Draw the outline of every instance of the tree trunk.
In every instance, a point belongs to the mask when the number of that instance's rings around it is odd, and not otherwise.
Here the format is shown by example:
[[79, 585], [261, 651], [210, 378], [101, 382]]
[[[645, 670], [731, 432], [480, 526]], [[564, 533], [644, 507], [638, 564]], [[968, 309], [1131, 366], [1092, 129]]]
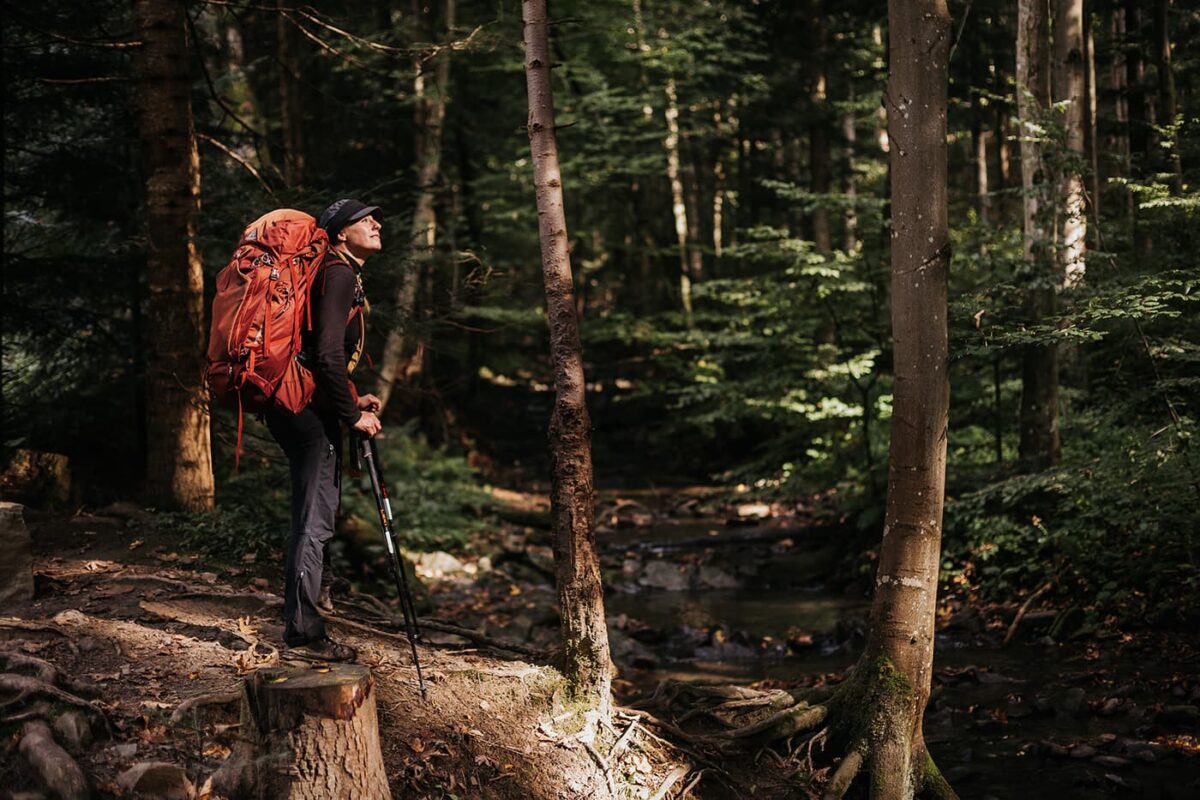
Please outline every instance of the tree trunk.
[[810, 189], [816, 197], [811, 217], [813, 240], [816, 251], [825, 252], [832, 250], [832, 236], [827, 203], [832, 184], [831, 165], [831, 146], [828, 130], [831, 120], [828, 110], [826, 69], [824, 64], [825, 36], [822, 4], [821, 0], [811, 0], [812, 20], [815, 27], [813, 47], [811, 54], [813, 71], [810, 98], [812, 106], [809, 133]]
[[1101, 237], [1099, 228], [1101, 208], [1101, 175], [1099, 163], [1098, 120], [1098, 94], [1094, 31], [1095, 15], [1085, 10], [1085, 38], [1086, 60], [1085, 149], [1088, 154], [1091, 173], [1091, 206], [1095, 247], [1099, 250]]
[[690, 326], [693, 311], [691, 287], [692, 283], [689, 264], [687, 243], [688, 235], [688, 220], [680, 169], [679, 125], [678, 121], [679, 113], [675, 79], [671, 77], [666, 82], [665, 93], [666, 97], [665, 114], [668, 132], [664, 142], [667, 159], [667, 176], [670, 183], [672, 195], [672, 208], [677, 245], [679, 250], [680, 277], [679, 282], [682, 308]]
[[[1155, 55], [1157, 72], [1159, 112], [1158, 116], [1160, 126], [1170, 126], [1174, 124], [1177, 112], [1175, 84], [1172, 66], [1171, 48], [1168, 17], [1170, 0], [1156, 0], [1154, 25]], [[1182, 167], [1177, 145], [1163, 154], [1167, 169], [1171, 175], [1170, 185], [1173, 193], [1177, 195], [1182, 193]]]
[[[1112, 129], [1110, 149], [1118, 158], [1118, 177], [1132, 177], [1132, 153], [1130, 135], [1128, 79], [1128, 65], [1124, 49], [1126, 34], [1124, 8], [1115, 8], [1112, 12], [1110, 35], [1113, 54], [1110, 76], [1116, 124]], [[1126, 221], [1131, 232], [1134, 226], [1135, 200], [1133, 194], [1127, 189], [1122, 189]]]
[[[1055, 310], [1055, 266], [1048, 233], [1048, 182], [1039, 135], [1049, 104], [1048, 0], [1020, 0], [1018, 11], [1017, 82], [1023, 197], [1024, 258], [1027, 264], [1027, 319], [1032, 324], [1039, 324]], [[1027, 467], [1037, 469], [1059, 463], [1060, 447], [1058, 428], [1058, 372], [1056, 347], [1043, 344], [1032, 344], [1025, 347], [1022, 354], [1022, 394], [1020, 416], [1020, 457]]]
[[849, 107], [841, 114], [841, 127], [844, 149], [843, 167], [844, 171], [843, 182], [843, 190], [847, 200], [847, 206], [843, 216], [843, 248], [848, 254], [858, 250], [857, 230], [858, 226], [857, 210], [855, 204], [857, 197], [857, 178], [855, 150], [857, 140], [856, 115], [854, 108], [855, 92], [851, 84], [849, 95]]
[[247, 771], [241, 780], [252, 796], [264, 800], [373, 800], [391, 797], [380, 745], [374, 681], [368, 668], [356, 665], [334, 665], [324, 671], [309, 669], [260, 669], [244, 682], [241, 733], [252, 741], [252, 758], [245, 764]]
[[[443, 132], [449, 81], [450, 55], [448, 50], [439, 55], [433, 70], [433, 87], [428, 86], [427, 62], [419, 57], [414, 64], [414, 132], [416, 197], [410, 231], [411, 261], [401, 279], [395, 303], [397, 317], [388, 333], [380, 362], [376, 393], [385, 408], [389, 400], [395, 383], [399, 375], [420, 372], [420, 364], [414, 364], [412, 370], [407, 370], [404, 362], [413, 349], [412, 334], [418, 289], [426, 274], [432, 270], [437, 234], [436, 195], [435, 188], [440, 172]], [[456, 14], [456, 0], [444, 0], [446, 38], [453, 36]]]
[[1068, 287], [1076, 286], [1084, 280], [1087, 224], [1083, 182], [1084, 148], [1084, 114], [1086, 101], [1083, 14], [1083, 0], [1054, 0], [1054, 41], [1053, 104], [1064, 106], [1065, 151], [1059, 159], [1057, 216], [1058, 222], [1055, 251], [1058, 258], [1058, 268], [1063, 284]]
[[867, 645], [857, 671], [877, 673], [887, 691], [877, 693], [876, 722], [869, 726], [872, 777], [870, 796], [876, 800], [908, 800], [922, 787], [929, 771], [921, 721], [930, 690], [945, 474], [949, 394], [947, 328], [947, 277], [950, 255], [948, 224], [946, 120], [951, 23], [945, 0], [889, 0], [890, 73], [888, 87], [889, 137], [892, 143], [892, 315], [895, 378], [886, 515]]
[[578, 323], [572, 297], [573, 286], [556, 138], [545, 0], [522, 0], [523, 30], [529, 111], [528, 128], [532, 157], [556, 399], [549, 429], [553, 473], [551, 498], [557, 585], [565, 672], [572, 685], [607, 714], [610, 704], [611, 666], [599, 565], [594, 538], [594, 504], [589, 416], [585, 399], [585, 382]]
[[147, 322], [147, 428], [148, 440], [146, 484], [148, 500], [162, 507], [201, 510], [213, 507], [214, 494], [207, 395], [202, 382], [204, 344], [203, 273], [195, 238], [199, 199], [199, 165], [191, 111], [185, 6], [172, 0], [133, 0], [134, 18], [142, 43], [136, 59], [138, 124], [147, 168], [146, 192], [148, 317]]
[[280, 1], [276, 15], [277, 53], [279, 61], [279, 87], [280, 121], [283, 140], [283, 158], [284, 178], [289, 187], [297, 187], [303, 183], [306, 171], [304, 128], [310, 122], [303, 117], [301, 98], [302, 75], [298, 55], [298, 31], [286, 14], [290, 6]]

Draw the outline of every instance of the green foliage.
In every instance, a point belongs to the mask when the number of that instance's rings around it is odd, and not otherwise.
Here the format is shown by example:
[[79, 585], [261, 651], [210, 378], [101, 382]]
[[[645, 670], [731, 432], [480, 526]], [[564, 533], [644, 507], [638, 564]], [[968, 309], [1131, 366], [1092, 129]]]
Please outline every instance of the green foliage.
[[[446, 448], [433, 447], [410, 425], [390, 429], [376, 438], [397, 532], [402, 547], [407, 550], [431, 550], [462, 546], [470, 534], [481, 529], [484, 523], [483, 512], [491, 498], [480, 486], [478, 476], [462, 457], [449, 453]], [[355, 515], [372, 527], [377, 525], [377, 510], [366, 474], [357, 479], [349, 477], [343, 486], [343, 513]], [[383, 543], [380, 537], [374, 549], [382, 551]]]

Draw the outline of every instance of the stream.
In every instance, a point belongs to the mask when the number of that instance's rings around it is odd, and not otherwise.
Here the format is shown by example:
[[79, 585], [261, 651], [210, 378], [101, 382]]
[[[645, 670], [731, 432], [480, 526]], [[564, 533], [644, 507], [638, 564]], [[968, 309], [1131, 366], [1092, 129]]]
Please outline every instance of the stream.
[[[1115, 639], [1054, 642], [1032, 625], [1008, 649], [998, 646], [1004, 630], [985, 629], [981, 620], [970, 630], [951, 629], [937, 636], [934, 686], [925, 721], [925, 738], [936, 761], [962, 797], [1019, 800], [1103, 797], [1200, 798], [1200, 756], [1194, 711], [1200, 699], [1195, 662], [1176, 663], [1168, 651], [1132, 652]], [[665, 679], [712, 683], [746, 683], [768, 679], [796, 681], [819, 675], [840, 675], [856, 661], [864, 640], [869, 602], [864, 592], [837, 593], [821, 587], [820, 574], [829, 555], [821, 546], [828, 533], [726, 526], [723, 520], [690, 520], [682, 523], [599, 531], [597, 538], [610, 591], [606, 599], [613, 649], [623, 680], [646, 692]]]

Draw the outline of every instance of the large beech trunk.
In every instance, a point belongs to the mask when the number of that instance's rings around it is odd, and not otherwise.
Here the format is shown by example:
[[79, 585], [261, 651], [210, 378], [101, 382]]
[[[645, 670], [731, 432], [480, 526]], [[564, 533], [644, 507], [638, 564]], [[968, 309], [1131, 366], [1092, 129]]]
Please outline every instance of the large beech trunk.
[[1057, 225], [1055, 249], [1061, 281], [1068, 287], [1080, 284], [1084, 279], [1087, 225], [1083, 179], [1084, 149], [1084, 127], [1086, 96], [1083, 0], [1054, 0], [1054, 42], [1053, 103], [1064, 106], [1065, 152], [1059, 160], [1062, 165], [1058, 171], [1058, 196], [1056, 206]]
[[928, 777], [921, 721], [930, 691], [945, 475], [949, 395], [947, 330], [947, 275], [950, 257], [948, 225], [946, 120], [951, 23], [945, 0], [889, 0], [888, 118], [891, 147], [892, 280], [891, 284], [895, 377], [886, 513], [867, 646], [855, 674], [876, 677], [875, 724], [868, 726], [872, 799], [911, 798]]
[[335, 665], [319, 669], [263, 669], [244, 681], [241, 732], [249, 741], [250, 750], [234, 755], [243, 771], [236, 782], [238, 795], [269, 800], [378, 800], [391, 797], [380, 744], [374, 682], [368, 668], [355, 665]]
[[[412, 330], [419, 287], [428, 276], [431, 280], [438, 225], [435, 203], [436, 197], [435, 187], [440, 174], [443, 132], [449, 83], [450, 55], [448, 50], [438, 55], [432, 71], [432, 87], [428, 72], [429, 62], [418, 57], [414, 65], [414, 133], [416, 196], [410, 230], [411, 261], [400, 282], [395, 304], [398, 317], [388, 334], [380, 362], [376, 393], [386, 408], [397, 378], [406, 371], [404, 359], [412, 355]], [[452, 36], [456, 17], [456, 0], [444, 0], [444, 24], [447, 37]], [[420, 364], [414, 364], [412, 372], [420, 369]]]
[[[1048, 179], [1039, 135], [1049, 104], [1049, 0], [1020, 0], [1018, 11], [1017, 66], [1017, 88], [1023, 197], [1024, 256], [1027, 263], [1026, 313], [1030, 324], [1037, 324], [1055, 311], [1055, 268], [1050, 236]], [[1060, 443], [1058, 429], [1058, 358], [1055, 346], [1034, 344], [1025, 347], [1022, 354], [1022, 393], [1020, 415], [1020, 458], [1027, 467], [1037, 469], [1059, 463]]]
[[539, 229], [556, 398], [549, 431], [553, 473], [551, 497], [557, 591], [560, 612], [564, 671], [573, 686], [607, 713], [610, 702], [611, 666], [598, 558], [595, 547], [590, 422], [585, 399], [585, 384], [578, 321], [573, 300], [573, 286], [556, 138], [545, 0], [522, 0], [523, 30], [529, 113], [528, 126], [539, 222]]
[[134, 17], [142, 44], [135, 61], [138, 123], [146, 165], [147, 267], [147, 455], [146, 488], [148, 499], [159, 506], [195, 510], [212, 508], [214, 496], [207, 394], [202, 383], [204, 342], [203, 279], [201, 262], [195, 239], [199, 199], [199, 169], [190, 98], [185, 5], [171, 0], [133, 0]]

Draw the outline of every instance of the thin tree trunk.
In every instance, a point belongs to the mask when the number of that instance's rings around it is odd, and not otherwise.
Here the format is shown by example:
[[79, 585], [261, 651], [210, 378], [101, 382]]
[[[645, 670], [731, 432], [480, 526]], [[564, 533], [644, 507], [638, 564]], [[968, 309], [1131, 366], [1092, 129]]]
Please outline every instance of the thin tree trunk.
[[887, 92], [892, 175], [892, 321], [895, 377], [886, 512], [869, 636], [860, 667], [879, 669], [883, 662], [896, 678], [886, 682], [894, 691], [882, 693], [874, 712], [870, 798], [874, 800], [907, 800], [920, 790], [929, 772], [921, 719], [930, 693], [945, 476], [949, 394], [947, 327], [947, 278], [950, 256], [948, 222], [946, 121], [951, 20], [944, 0], [889, 0], [890, 75]]
[[[403, 374], [418, 374], [422, 368], [421, 363], [405, 364], [406, 357], [421, 358], [414, 350], [414, 325], [418, 288], [432, 270], [437, 238], [436, 187], [439, 178], [450, 66], [450, 54], [448, 50], [439, 54], [433, 68], [433, 86], [428, 85], [428, 61], [418, 57], [414, 64], [414, 143], [416, 195], [409, 239], [411, 250], [410, 263], [401, 278], [395, 304], [397, 318], [388, 333], [380, 361], [376, 393], [384, 408], [388, 403], [397, 379]], [[444, 0], [445, 31], [448, 38], [452, 36], [456, 20], [456, 0]]]
[[[1157, 71], [1159, 110], [1159, 123], [1164, 126], [1174, 125], [1177, 113], [1175, 84], [1172, 66], [1170, 34], [1168, 17], [1170, 4], [1169, 0], [1156, 0], [1154, 26], [1155, 56]], [[1164, 155], [1171, 177], [1170, 184], [1173, 194], [1182, 194], [1182, 167], [1177, 145]]]
[[594, 504], [589, 416], [585, 396], [585, 384], [578, 322], [572, 297], [573, 286], [556, 137], [545, 0], [522, 0], [523, 31], [529, 111], [528, 127], [534, 176], [556, 398], [549, 431], [553, 469], [551, 497], [557, 584], [565, 674], [576, 690], [585, 695], [606, 715], [610, 706], [611, 666], [599, 565], [594, 538]]
[[843, 248], [848, 254], [858, 250], [857, 230], [858, 226], [857, 210], [855, 204], [857, 197], [857, 179], [855, 149], [857, 140], [856, 115], [854, 108], [855, 94], [853, 84], [849, 89], [848, 108], [841, 114], [841, 127], [844, 149], [843, 166], [844, 170], [843, 183], [843, 190], [847, 200], [847, 206], [843, 216]]
[[687, 241], [688, 237], [688, 220], [680, 169], [679, 139], [680, 139], [678, 118], [679, 114], [676, 84], [674, 78], [670, 77], [666, 82], [665, 93], [666, 97], [665, 114], [667, 126], [667, 135], [664, 141], [667, 159], [667, 176], [670, 183], [672, 195], [672, 210], [677, 244], [679, 252], [679, 281], [681, 301], [685, 316], [690, 326], [693, 312]]
[[[1130, 133], [1128, 78], [1128, 66], [1125, 50], [1126, 29], [1125, 24], [1125, 12], [1123, 8], [1117, 8], [1112, 11], [1110, 38], [1113, 54], [1110, 74], [1116, 124], [1112, 135], [1113, 145], [1110, 149], [1118, 155], [1118, 177], [1132, 178], [1132, 151]], [[1133, 194], [1127, 189], [1122, 189], [1127, 226], [1132, 233], [1134, 225], [1135, 201]]]
[[813, 240], [816, 251], [825, 252], [832, 250], [832, 237], [827, 198], [832, 186], [831, 147], [828, 130], [831, 120], [828, 110], [827, 93], [827, 77], [824, 63], [825, 35], [821, 0], [811, 0], [810, 5], [814, 27], [814, 46], [810, 55], [813, 70], [810, 97], [812, 107], [809, 134], [810, 188], [816, 197], [811, 216]]
[[291, 6], [281, 1], [276, 15], [277, 37], [277, 51], [279, 62], [279, 85], [280, 117], [284, 154], [283, 162], [285, 182], [292, 187], [302, 185], [306, 172], [304, 127], [308, 122], [302, 116], [300, 95], [301, 81], [301, 71], [297, 55], [298, 31], [284, 13]]
[[185, 6], [172, 0], [134, 0], [134, 20], [143, 43], [135, 59], [138, 123], [147, 170], [145, 203], [148, 223], [147, 280], [148, 295], [146, 376], [148, 442], [146, 484], [148, 500], [162, 507], [202, 510], [213, 507], [214, 495], [207, 396], [202, 382], [204, 341], [203, 270], [195, 239], [199, 199], [199, 165], [191, 110]]
[[1054, 0], [1054, 41], [1053, 102], [1064, 106], [1065, 152], [1058, 160], [1062, 166], [1058, 171], [1058, 201], [1055, 211], [1059, 221], [1055, 251], [1058, 257], [1059, 273], [1064, 286], [1073, 287], [1082, 283], [1086, 270], [1084, 258], [1086, 246], [1087, 222], [1082, 171], [1084, 162], [1084, 114], [1086, 101], [1083, 17], [1083, 0]]
[[1087, 64], [1085, 73], [1087, 101], [1085, 107], [1085, 148], [1088, 154], [1091, 173], [1091, 205], [1095, 248], [1100, 248], [1101, 178], [1099, 162], [1098, 116], [1098, 94], [1094, 29], [1095, 15], [1085, 10], [1085, 43]]
[[[1048, 0], [1020, 0], [1018, 10], [1017, 82], [1023, 197], [1024, 256], [1028, 275], [1026, 297], [1028, 322], [1038, 324], [1055, 312], [1056, 271], [1047, 221], [1050, 215], [1048, 182], [1039, 135], [1049, 104]], [[1031, 343], [1022, 352], [1022, 394], [1020, 416], [1020, 457], [1027, 467], [1037, 469], [1059, 463], [1060, 457], [1058, 422], [1058, 367], [1056, 346]]]

